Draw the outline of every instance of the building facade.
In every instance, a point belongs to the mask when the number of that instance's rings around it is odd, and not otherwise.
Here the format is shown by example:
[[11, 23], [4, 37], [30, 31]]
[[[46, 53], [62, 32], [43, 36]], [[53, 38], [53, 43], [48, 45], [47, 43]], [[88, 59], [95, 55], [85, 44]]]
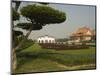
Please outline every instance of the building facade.
[[42, 36], [38, 38], [37, 39], [37, 43], [55, 43], [55, 38], [53, 37], [51, 37], [47, 35], [43, 36]]
[[69, 37], [73, 40], [82, 41], [89, 41], [94, 40], [95, 34], [94, 35], [94, 30], [90, 30], [92, 29], [85, 27], [81, 27], [83, 28], [79, 28], [76, 32], [72, 33], [73, 34]]

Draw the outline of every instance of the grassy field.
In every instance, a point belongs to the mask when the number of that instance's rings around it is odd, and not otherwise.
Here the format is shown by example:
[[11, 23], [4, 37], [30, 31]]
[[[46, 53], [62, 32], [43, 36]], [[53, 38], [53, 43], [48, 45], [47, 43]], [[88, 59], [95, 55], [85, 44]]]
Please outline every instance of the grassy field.
[[59, 50], [59, 51], [51, 49], [42, 49], [38, 44], [34, 44], [29, 47], [17, 53], [17, 55], [18, 63], [17, 68], [15, 72], [17, 73], [30, 72], [40, 72], [55, 71], [71, 70], [91, 69], [95, 69], [95, 62], [96, 64], [95, 60], [96, 56], [95, 58], [95, 47], [92, 47], [88, 49], [71, 50]]

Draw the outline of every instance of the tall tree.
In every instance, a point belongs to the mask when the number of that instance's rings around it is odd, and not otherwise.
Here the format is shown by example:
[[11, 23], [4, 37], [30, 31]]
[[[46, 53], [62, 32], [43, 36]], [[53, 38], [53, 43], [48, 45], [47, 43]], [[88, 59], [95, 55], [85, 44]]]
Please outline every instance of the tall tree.
[[[16, 30], [12, 29], [13, 33], [12, 31], [13, 35], [12, 40], [13, 41], [12, 45], [13, 43], [12, 48], [13, 48], [12, 51], [12, 70], [15, 70], [16, 68], [17, 61], [16, 58], [17, 60], [16, 56], [16, 52], [14, 48], [16, 46], [17, 40], [16, 41], [17, 38], [16, 37], [21, 34], [23, 34], [19, 31], [14, 31]], [[13, 26], [12, 26], [14, 29], [14, 21], [19, 20], [19, 16], [20, 17], [18, 12], [13, 8], [12, 11], [12, 22]]]
[[21, 3], [21, 1], [16, 1], [14, 0], [11, 2], [15, 3], [15, 10], [18, 11], [18, 9]]
[[[19, 11], [21, 11], [21, 15], [22, 15], [30, 22], [28, 23], [20, 23], [16, 26], [19, 27], [20, 27], [20, 28], [28, 30], [28, 32], [25, 37], [25, 39], [28, 38], [28, 37], [30, 34], [32, 30], [38, 30], [42, 29], [42, 27], [48, 24], [49, 25], [50, 24], [61, 23], [65, 21], [66, 20], [66, 16], [64, 12], [61, 12], [55, 9], [48, 6], [43, 6], [37, 5], [33, 4], [35, 5], [29, 5], [24, 7]], [[21, 45], [22, 43], [23, 45], [23, 41], [15, 48], [18, 49]]]
[[28, 5], [24, 7], [19, 11], [22, 13], [19, 13], [29, 21], [27, 22], [17, 24], [17, 27], [24, 29], [26, 29], [28, 31], [24, 38], [23, 39], [14, 49], [14, 50], [18, 50], [24, 42], [28, 37], [32, 31], [33, 30], [39, 30], [43, 28], [43, 26], [51, 24], [55, 24], [64, 22], [66, 19], [66, 14], [65, 13], [60, 11], [48, 6], [40, 5], [32, 4], [34, 5]]
[[13, 43], [12, 48], [12, 70], [14, 71], [16, 68], [17, 62], [16, 58], [17, 60], [15, 47], [18, 43], [17, 36], [24, 34], [23, 33], [19, 31], [15, 31], [14, 28], [15, 24], [14, 26], [14, 21], [19, 20], [20, 16], [19, 12], [18, 14], [18, 9], [20, 5], [21, 2], [19, 1], [13, 1], [15, 4], [15, 8], [12, 8], [12, 26], [13, 24], [12, 28], [13, 26], [12, 32], [13, 30], [12, 35], [13, 36], [12, 39]]

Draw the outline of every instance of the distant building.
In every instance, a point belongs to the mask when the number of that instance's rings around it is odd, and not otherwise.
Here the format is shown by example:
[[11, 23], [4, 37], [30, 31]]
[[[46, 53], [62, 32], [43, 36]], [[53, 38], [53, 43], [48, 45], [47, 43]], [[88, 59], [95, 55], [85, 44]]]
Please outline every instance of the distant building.
[[76, 32], [72, 33], [70, 37], [72, 40], [81, 41], [88, 41], [95, 40], [95, 30], [90, 30], [92, 29], [85, 27], [81, 27], [83, 28], [79, 28]]
[[55, 38], [47, 35], [43, 36], [42, 36], [38, 38], [37, 39], [37, 43], [55, 43]]

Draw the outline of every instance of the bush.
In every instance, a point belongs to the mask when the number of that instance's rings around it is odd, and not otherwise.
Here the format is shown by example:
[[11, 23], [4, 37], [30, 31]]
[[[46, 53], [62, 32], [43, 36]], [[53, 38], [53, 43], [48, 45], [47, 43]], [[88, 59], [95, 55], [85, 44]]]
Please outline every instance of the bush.
[[34, 41], [30, 39], [26, 39], [28, 40], [25, 40], [23, 45], [19, 48], [19, 50], [24, 49], [34, 44]]
[[72, 45], [60, 44], [56, 44], [52, 43], [54, 44], [50, 43], [45, 43], [47, 44], [40, 44], [42, 48], [51, 49], [61, 50], [74, 49], [86, 49], [90, 47], [86, 45], [74, 45], [76, 44]]

